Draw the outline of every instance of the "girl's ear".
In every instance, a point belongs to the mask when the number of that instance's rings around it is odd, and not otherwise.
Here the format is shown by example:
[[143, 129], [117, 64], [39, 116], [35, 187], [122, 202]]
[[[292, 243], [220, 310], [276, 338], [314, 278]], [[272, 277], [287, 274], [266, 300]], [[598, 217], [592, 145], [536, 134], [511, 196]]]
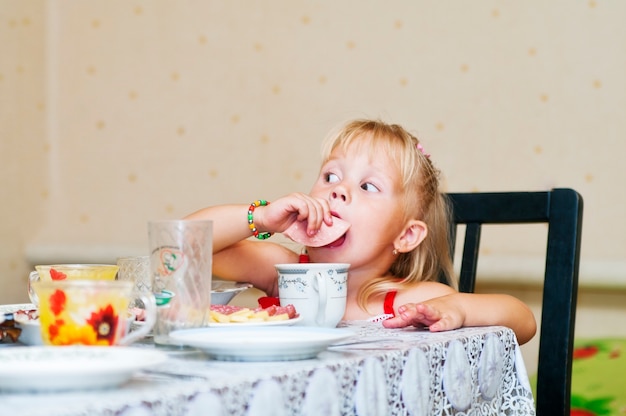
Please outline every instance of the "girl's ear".
[[394, 241], [394, 247], [398, 252], [403, 253], [409, 252], [416, 248], [426, 238], [428, 231], [427, 225], [423, 221], [415, 220], [409, 220], [400, 235]]

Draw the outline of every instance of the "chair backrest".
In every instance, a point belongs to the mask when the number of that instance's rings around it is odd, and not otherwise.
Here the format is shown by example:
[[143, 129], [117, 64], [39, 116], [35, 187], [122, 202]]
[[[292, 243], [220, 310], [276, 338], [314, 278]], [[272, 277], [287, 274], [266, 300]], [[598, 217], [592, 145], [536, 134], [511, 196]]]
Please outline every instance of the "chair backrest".
[[583, 209], [583, 198], [575, 191], [570, 189], [555, 189], [543, 192], [450, 193], [448, 195], [453, 214], [451, 255], [453, 256], [457, 225], [466, 224], [459, 285], [459, 291], [474, 292], [482, 224], [548, 223], [548, 230], [540, 332], [536, 396], [536, 410], [538, 416], [570, 415], [572, 359], [573, 349]]

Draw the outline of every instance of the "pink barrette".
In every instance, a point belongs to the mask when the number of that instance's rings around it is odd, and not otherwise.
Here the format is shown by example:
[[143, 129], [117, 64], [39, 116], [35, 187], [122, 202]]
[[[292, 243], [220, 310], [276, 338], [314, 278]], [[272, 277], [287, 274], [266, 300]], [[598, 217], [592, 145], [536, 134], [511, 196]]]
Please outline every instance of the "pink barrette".
[[416, 147], [425, 157], [430, 158], [430, 154], [426, 153], [424, 149], [420, 143], [418, 143]]

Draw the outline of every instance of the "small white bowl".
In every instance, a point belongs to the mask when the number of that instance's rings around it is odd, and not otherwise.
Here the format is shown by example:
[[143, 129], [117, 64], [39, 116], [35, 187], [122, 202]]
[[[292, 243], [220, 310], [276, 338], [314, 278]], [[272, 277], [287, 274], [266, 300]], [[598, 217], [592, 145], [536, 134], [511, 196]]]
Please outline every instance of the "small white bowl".
[[229, 281], [219, 280], [212, 280], [211, 301], [211, 305], [223, 305], [227, 304], [238, 294], [252, 287], [251, 283], [245, 283]]
[[16, 321], [16, 325], [22, 330], [18, 338], [18, 341], [26, 345], [32, 346], [36, 346], [43, 345], [43, 342], [41, 334], [41, 327], [39, 319], [20, 319]]

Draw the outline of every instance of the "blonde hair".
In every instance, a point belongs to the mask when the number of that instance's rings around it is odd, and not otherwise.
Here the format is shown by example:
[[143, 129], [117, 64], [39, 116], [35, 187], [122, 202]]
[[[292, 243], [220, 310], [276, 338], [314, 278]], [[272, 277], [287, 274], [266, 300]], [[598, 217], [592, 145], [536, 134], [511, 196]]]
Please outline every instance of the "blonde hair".
[[398, 220], [405, 222], [411, 219], [423, 220], [428, 228], [427, 236], [421, 244], [410, 252], [399, 254], [389, 270], [389, 276], [375, 278], [362, 287], [358, 297], [358, 303], [364, 310], [370, 298], [421, 281], [439, 281], [442, 276], [451, 287], [457, 287], [450, 255], [450, 239], [449, 234], [450, 212], [446, 197], [439, 189], [439, 181], [440, 171], [435, 168], [430, 158], [419, 145], [419, 140], [397, 124], [388, 124], [378, 120], [362, 120], [349, 122], [325, 140], [322, 152], [323, 163], [327, 162], [334, 149], [339, 148], [345, 151], [350, 145], [357, 143], [361, 146], [365, 146], [372, 156], [383, 150], [398, 168], [402, 181], [403, 207], [404, 217]]

